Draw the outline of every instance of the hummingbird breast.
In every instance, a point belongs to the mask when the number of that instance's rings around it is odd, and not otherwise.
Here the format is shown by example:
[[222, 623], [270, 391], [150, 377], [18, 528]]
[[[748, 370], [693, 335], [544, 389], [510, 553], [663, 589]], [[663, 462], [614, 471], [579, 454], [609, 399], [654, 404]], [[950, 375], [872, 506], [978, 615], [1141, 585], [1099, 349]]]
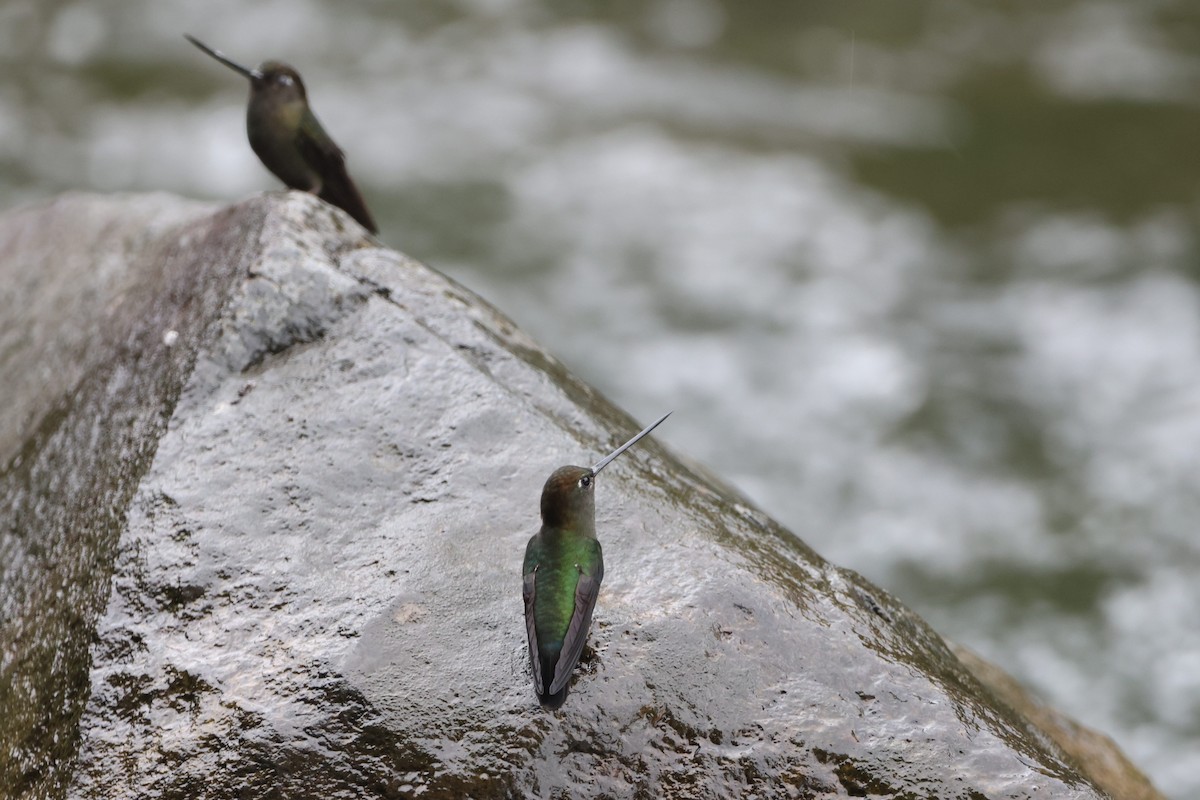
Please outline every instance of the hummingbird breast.
[[303, 122], [307, 104], [301, 99], [278, 101], [271, 98], [254, 97], [248, 105], [247, 116], [247, 132], [252, 149], [267, 168], [290, 188], [319, 193], [322, 183], [318, 172], [306, 160], [298, 144], [300, 129]]

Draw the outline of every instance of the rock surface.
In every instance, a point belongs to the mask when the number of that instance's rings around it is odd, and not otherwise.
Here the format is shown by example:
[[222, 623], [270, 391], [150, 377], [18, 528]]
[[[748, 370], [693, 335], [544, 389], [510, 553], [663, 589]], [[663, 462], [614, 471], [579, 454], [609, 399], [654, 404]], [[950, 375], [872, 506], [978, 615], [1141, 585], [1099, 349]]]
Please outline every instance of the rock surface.
[[0, 417], [0, 613], [0, 790], [16, 795], [84, 797], [714, 797], [1099, 798], [1116, 750], [1098, 737], [1065, 748], [984, 685], [922, 620], [856, 574], [830, 565], [715, 479], [647, 440], [609, 467], [597, 483], [598, 524], [607, 570], [590, 641], [564, 707], [551, 713], [538, 707], [526, 664], [519, 569], [544, 478], [561, 463], [589, 463], [639, 428], [487, 305], [445, 277], [377, 244], [340, 213], [301, 193], [262, 196], [223, 211], [167, 198], [66, 198], [0, 219], [0, 279], [17, 290], [5, 300], [0, 365], [14, 391]]

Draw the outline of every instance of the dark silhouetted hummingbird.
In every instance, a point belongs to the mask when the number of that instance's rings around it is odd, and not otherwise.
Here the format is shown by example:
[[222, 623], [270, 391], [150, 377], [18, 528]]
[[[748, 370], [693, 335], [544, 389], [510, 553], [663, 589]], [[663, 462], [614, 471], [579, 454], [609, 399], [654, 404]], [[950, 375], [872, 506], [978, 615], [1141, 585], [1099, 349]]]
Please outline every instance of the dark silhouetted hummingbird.
[[667, 413], [590, 468], [564, 465], [553, 472], [545, 484], [541, 496], [542, 528], [528, 541], [523, 566], [523, 590], [527, 635], [535, 688], [543, 705], [556, 707], [564, 701], [568, 682], [585, 644], [604, 571], [601, 545], [596, 538], [595, 523], [594, 486], [596, 476], [607, 465], [669, 417]]
[[268, 60], [252, 70], [235, 62], [186, 33], [185, 38], [204, 52], [249, 79], [250, 91], [247, 112], [247, 131], [251, 147], [266, 167], [289, 187], [315, 194], [323, 200], [342, 209], [372, 233], [377, 233], [377, 227], [358, 190], [347, 173], [344, 154], [325, 131], [309, 106], [305, 89], [299, 74], [288, 64]]

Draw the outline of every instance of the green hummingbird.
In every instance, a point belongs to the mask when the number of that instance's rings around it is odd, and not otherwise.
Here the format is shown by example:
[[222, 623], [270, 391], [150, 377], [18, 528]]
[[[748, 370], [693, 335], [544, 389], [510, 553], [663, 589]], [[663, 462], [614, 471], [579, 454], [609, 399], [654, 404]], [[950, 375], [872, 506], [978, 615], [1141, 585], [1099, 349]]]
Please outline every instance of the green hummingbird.
[[240, 65], [186, 33], [186, 39], [207, 54], [250, 80], [250, 93], [247, 111], [247, 131], [251, 147], [266, 167], [289, 187], [315, 194], [323, 200], [344, 210], [370, 232], [377, 233], [377, 227], [358, 190], [346, 170], [344, 153], [325, 131], [308, 104], [305, 88], [299, 74], [288, 64], [268, 60], [252, 70]]
[[528, 541], [523, 564], [523, 591], [527, 636], [535, 688], [543, 705], [558, 706], [565, 699], [566, 687], [586, 641], [604, 572], [602, 550], [595, 531], [594, 481], [597, 473], [669, 417], [668, 412], [590, 468], [575, 466], [563, 466], [554, 471], [545, 483], [541, 497], [542, 528]]

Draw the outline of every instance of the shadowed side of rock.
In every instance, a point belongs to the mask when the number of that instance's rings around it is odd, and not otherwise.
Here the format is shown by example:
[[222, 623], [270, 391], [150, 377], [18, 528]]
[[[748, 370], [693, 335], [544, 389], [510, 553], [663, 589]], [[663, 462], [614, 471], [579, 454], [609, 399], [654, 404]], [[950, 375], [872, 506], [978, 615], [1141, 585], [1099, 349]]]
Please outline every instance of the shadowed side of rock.
[[[239, 265], [212, 277], [228, 300], [196, 316], [195, 358], [181, 364], [183, 388], [163, 411], [170, 423], [143, 430], [141, 466], [114, 500], [119, 513], [96, 560], [112, 571], [100, 618], [80, 623], [72, 647], [91, 645], [71, 797], [643, 796], [648, 797], [1101, 797], [1086, 753], [1069, 755], [1008, 703], [998, 700], [923, 621], [861, 577], [828, 564], [725, 485], [646, 440], [605, 470], [597, 485], [597, 526], [607, 569], [591, 636], [564, 707], [551, 713], [539, 708], [526, 665], [520, 574], [524, 543], [538, 524], [537, 497], [547, 473], [562, 463], [590, 463], [640, 428], [478, 298], [432, 270], [369, 241], [343, 216], [304, 194], [267, 195], [191, 225], [219, 227], [225, 213], [245, 225], [241, 243], [161, 231], [159, 247], [185, 249], [197, 263]], [[30, 457], [43, 457], [41, 440], [27, 440]], [[68, 468], [38, 480], [72, 480]]]
[[[197, 346], [221, 307], [246, 254], [254, 251], [262, 210], [223, 211], [213, 215], [211, 207], [160, 197], [113, 199], [71, 196], [0, 219], [0, 283], [12, 288], [3, 296], [0, 371], [5, 377], [5, 408], [0, 427], [0, 451], [7, 456], [0, 477], [0, 656], [0, 785], [8, 796], [40, 796], [63, 789], [74, 754], [77, 723], [88, 693], [89, 646], [96, 619], [107, 597], [113, 557], [131, 497], [149, 463], [194, 359]], [[210, 253], [222, 253], [220, 261], [208, 261]]]

